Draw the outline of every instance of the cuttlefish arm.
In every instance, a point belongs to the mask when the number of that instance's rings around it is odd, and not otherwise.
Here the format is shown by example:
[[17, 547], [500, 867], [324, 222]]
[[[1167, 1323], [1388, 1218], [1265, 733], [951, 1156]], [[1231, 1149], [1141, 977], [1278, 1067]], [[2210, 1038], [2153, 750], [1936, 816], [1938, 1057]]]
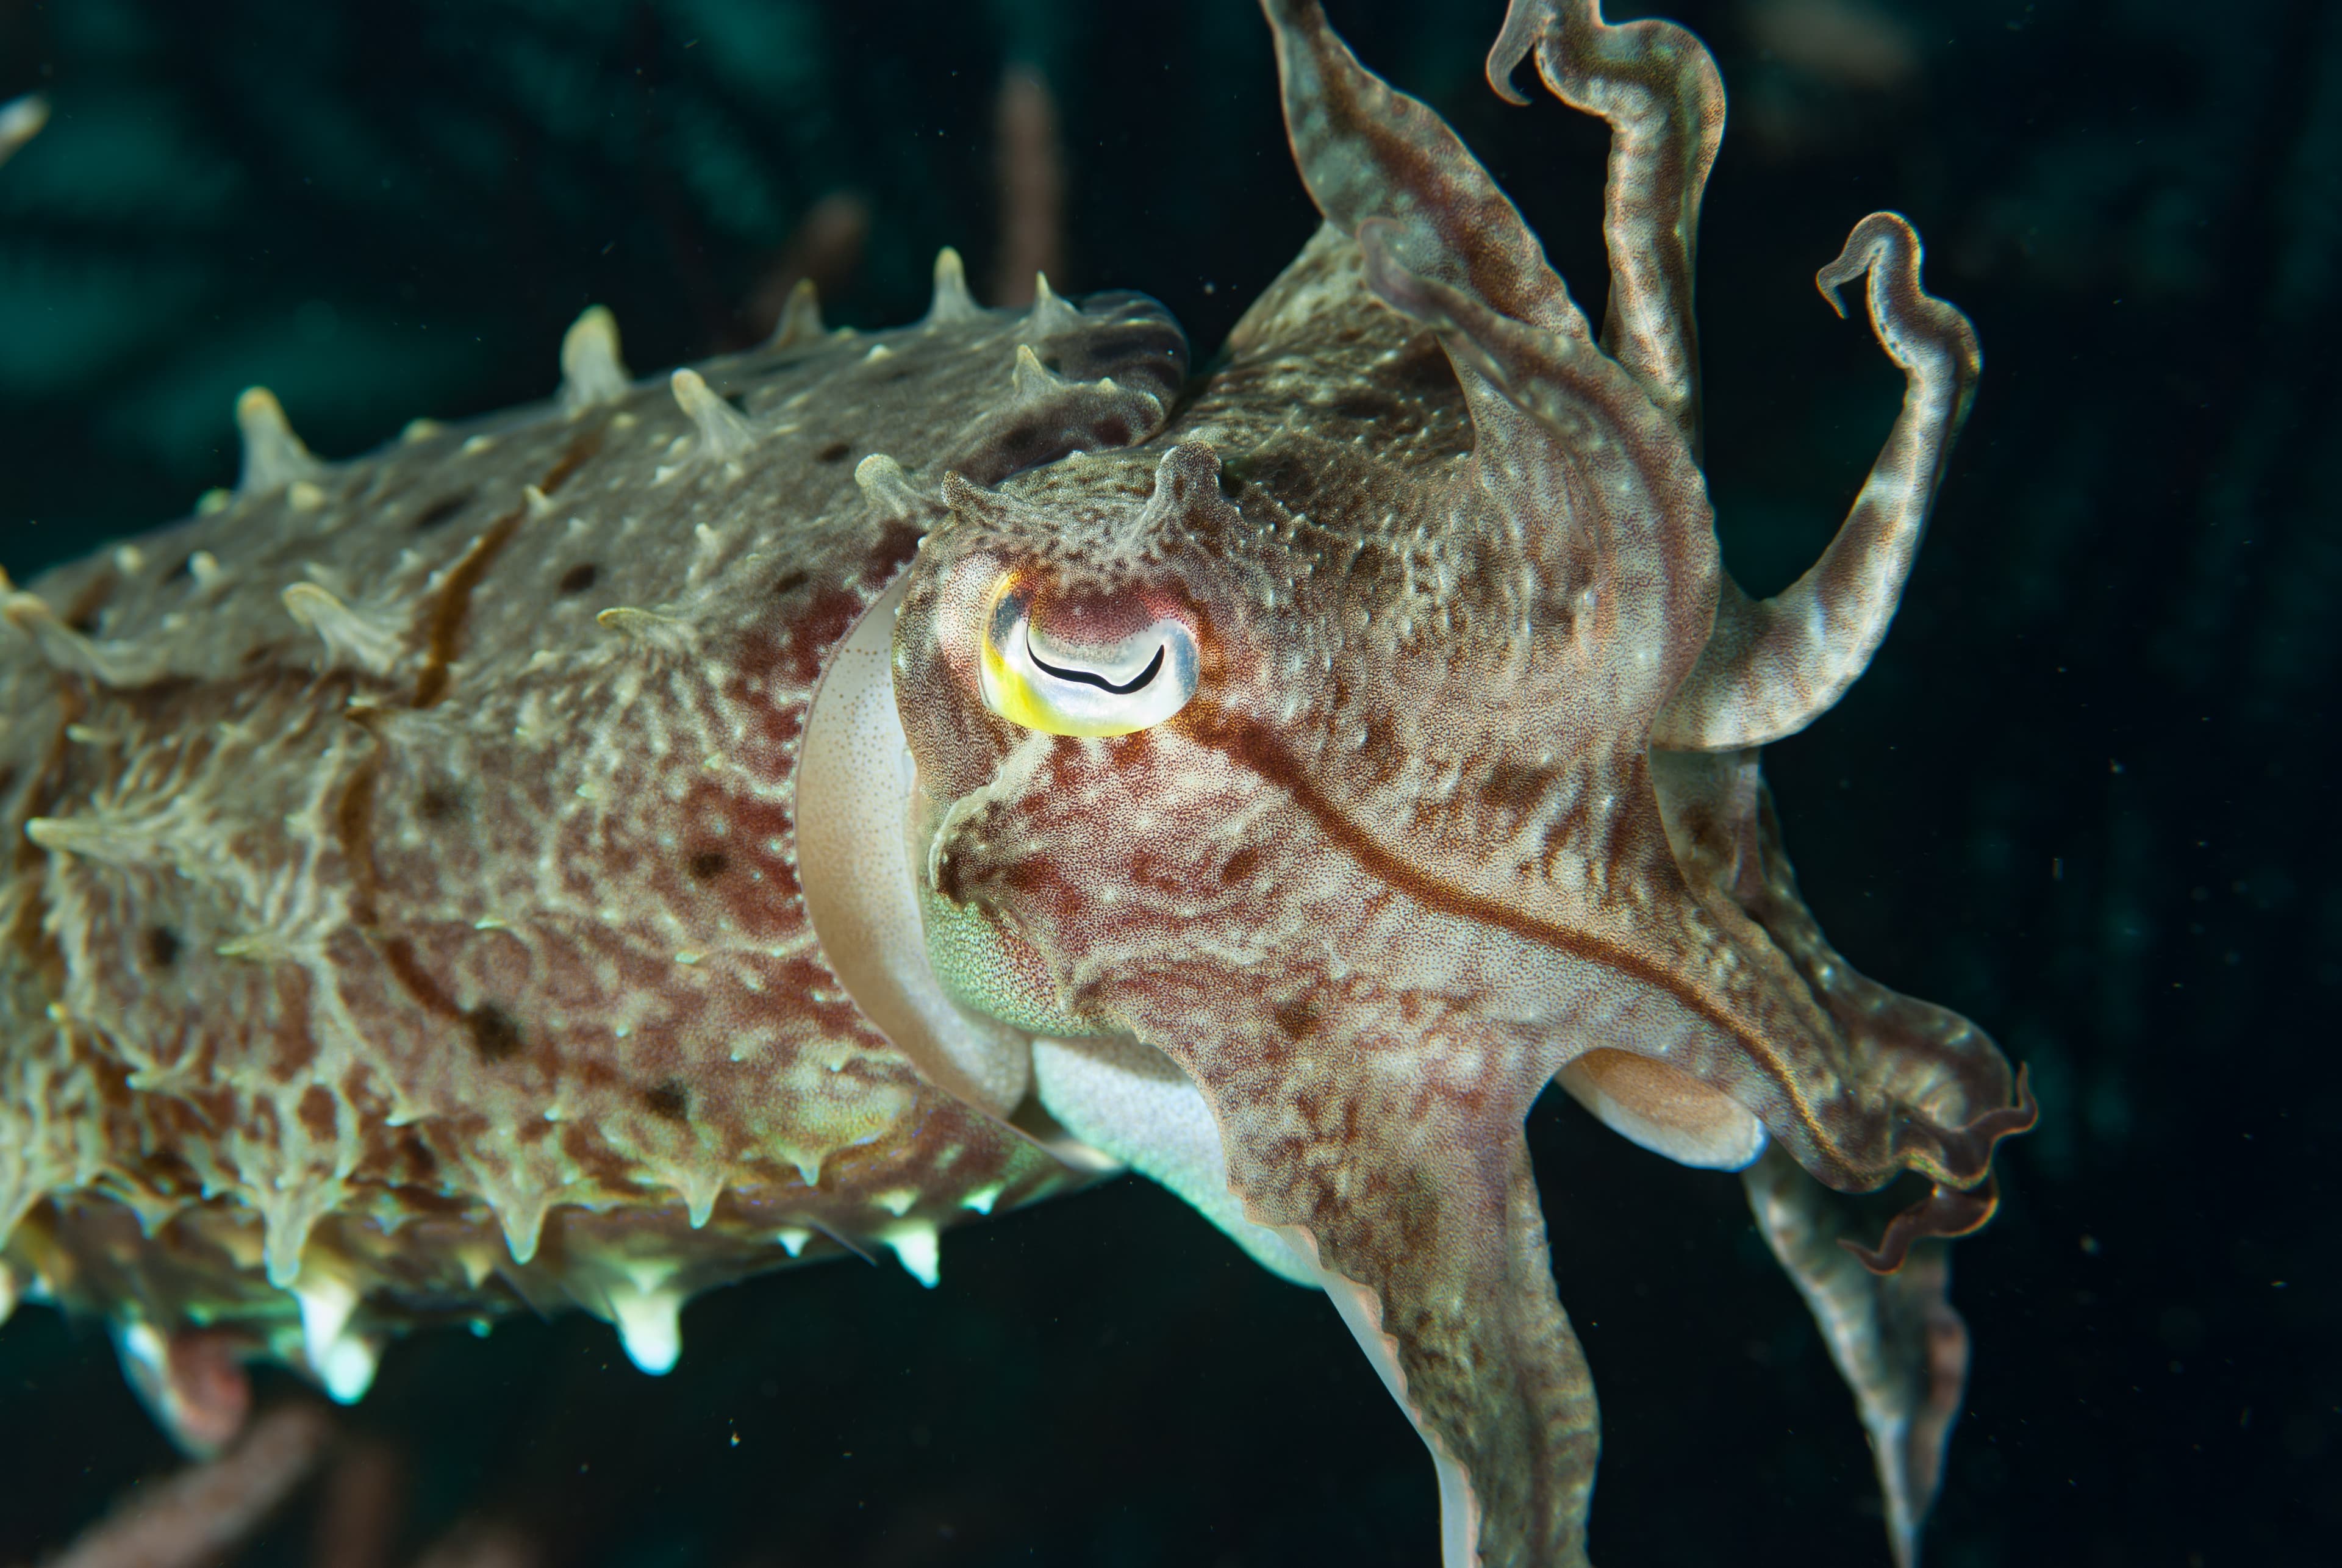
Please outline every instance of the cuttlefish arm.
[[[1876, 1248], [1866, 1242], [1861, 1216], [1777, 1144], [1742, 1173], [1758, 1230], [1807, 1303], [1857, 1402], [1880, 1481], [1890, 1546], [1899, 1568], [1917, 1562], [1918, 1533], [1937, 1490], [1948, 1433], [1958, 1409], [1969, 1355], [1967, 1329], [1948, 1301], [1949, 1253], [1942, 1240], [1977, 1230], [1994, 1213], [1997, 1191], [1989, 1174], [1967, 1188], [1939, 1180], [1928, 1196], [1892, 1221]], [[1892, 991], [1858, 973], [1828, 944], [1798, 894], [1755, 752], [1656, 757], [1655, 775], [1680, 864], [1714, 918], [1764, 934], [1839, 1024], [1849, 1051], [1894, 1097], [1947, 1124], [1960, 1121], [1947, 1152], [1965, 1170], [1987, 1169], [1995, 1143], [2032, 1126], [2037, 1109], [2021, 1072], [2011, 1085], [2007, 1064], [1987, 1036], [1961, 1015]]]
[[1754, 601], [1726, 577], [1711, 643], [1653, 727], [1654, 744], [1688, 750], [1721, 751], [1761, 745], [1797, 733], [1836, 704], [1865, 669], [1887, 634], [1912, 568], [1955, 437], [1968, 410], [1982, 365], [1976, 335], [1966, 316], [1920, 286], [1921, 245], [1908, 222], [1896, 213], [1876, 213], [1857, 224], [1840, 255], [1817, 275], [1823, 295], [1843, 315], [1838, 289], [1863, 280], [1873, 331], [1907, 380], [1904, 402], [1880, 454], [1837, 534], [1816, 564], [1779, 594]]
[[1273, 30], [1290, 141], [1305, 184], [1329, 225], [1351, 236], [1371, 220], [1394, 225], [1393, 243], [1408, 270], [1475, 295], [1506, 315], [1584, 342], [1591, 339], [1586, 324], [1514, 205], [1436, 112], [1366, 71], [1326, 23], [1317, 0], [1262, 0]]
[[[1444, 1568], [1516, 1563], [1575, 1568], [1586, 1563], [1585, 1528], [1599, 1450], [1597, 1405], [1586, 1358], [1556, 1293], [1546, 1230], [1521, 1122], [1536, 1085], [1498, 1079], [1465, 1096], [1369, 1076], [1302, 1095], [1317, 1122], [1307, 1144], [1241, 1136], [1230, 1153], [1230, 1185], [1316, 1264], [1323, 1286], [1433, 1456], [1438, 1481]], [[1221, 1104], [1241, 1105], [1232, 1084], [1219, 1084]], [[1375, 1041], [1358, 1042], [1362, 1058], [1381, 1054]], [[1290, 1113], [1276, 1105], [1271, 1114], [1291, 1125]], [[1420, 1060], [1417, 1041], [1398, 1049]]]
[[[1799, 731], [1837, 702], [1866, 668], [1889, 627], [1922, 540], [1929, 510], [1981, 371], [1977, 337], [1966, 317], [1920, 286], [1921, 244], [1907, 220], [1894, 213], [1866, 216], [1816, 282], [1841, 316], [1840, 288], [1867, 276], [1869, 315], [1879, 342], [1907, 378], [1904, 405], [1863, 488], [1821, 560], [1781, 594], [1757, 601], [1723, 577], [1713, 636], [1702, 659], [1653, 725], [1653, 744], [1675, 749], [1728, 750], [1767, 744]], [[1688, 31], [1659, 19], [1606, 25], [1597, 0], [1514, 0], [1486, 65], [1490, 84], [1510, 102], [1524, 103], [1511, 78], [1533, 51], [1540, 75], [1557, 98], [1609, 124], [1612, 132], [1604, 233], [1612, 274], [1602, 342], [1698, 452], [1700, 380], [1693, 295], [1699, 203], [1723, 134], [1726, 98], [1711, 56]]]
[[1897, 1568], [1910, 1568], [1917, 1560], [1918, 1531], [1938, 1490], [1947, 1434], [1960, 1405], [1968, 1362], [1969, 1339], [1964, 1322], [1948, 1301], [1949, 1248], [1938, 1240], [1913, 1245], [1899, 1270], [1881, 1275], [1858, 1260], [1858, 1218], [1847, 1202], [1815, 1181], [1777, 1148], [1743, 1171], [1743, 1182], [1758, 1230], [1811, 1310], [1831, 1356], [1854, 1394], [1881, 1485], [1889, 1544]]
[[1899, 1169], [1914, 1169], [1931, 1179], [1931, 1193], [1890, 1223], [1877, 1248], [1846, 1244], [1873, 1272], [1892, 1273], [1916, 1241], [1971, 1233], [1988, 1221], [1997, 1205], [1991, 1161], [1999, 1140], [2029, 1130], [2038, 1113], [2027, 1084], [1985, 1032], [1957, 1012], [1893, 991], [1857, 971], [1828, 942], [1799, 894], [1756, 750], [1715, 754], [1653, 752], [1652, 774], [1677, 863], [1708, 919], [1780, 970], [1781, 982], [1810, 995], [1829, 1019], [1824, 1044], [1829, 1070], [1862, 1085], [1865, 1110], [1825, 1115], [1815, 1129], [1778, 1128], [1803, 1165], [1844, 1191], [1870, 1191]]
[[1714, 61], [1694, 35], [1675, 24], [1651, 18], [1616, 25], [1604, 23], [1597, 0], [1513, 0], [1487, 62], [1487, 79], [1498, 94], [1516, 105], [1528, 100], [1513, 86], [1513, 74], [1534, 49], [1540, 75], [1556, 98], [1611, 125], [1604, 227], [1611, 274], [1602, 345], [1632, 375], [1696, 454], [1699, 445], [1700, 385], [1693, 294], [1697, 223], [1702, 196], [1723, 135], [1726, 102]]
[[[1501, 1536], [1541, 1520], [1525, 1545], [1558, 1554], [1524, 1560], [1576, 1562], [1598, 1443], [1594, 1393], [1585, 1357], [1551, 1285], [1544, 1225], [1524, 1143], [1501, 1132], [1473, 1099], [1424, 1119], [1420, 1094], [1396, 1107], [1329, 1099], [1322, 1088], [1300, 1097], [1344, 1129], [1400, 1130], [1400, 1137], [1352, 1143], [1311, 1134], [1289, 1111], [1294, 1085], [1271, 1073], [1222, 1073], [1210, 1098], [1169, 1058], [1132, 1039], [1037, 1040], [1035, 1075], [1043, 1104], [1080, 1139], [1116, 1154], [1185, 1199], [1266, 1267], [1294, 1283], [1322, 1288], [1432, 1453], [1441, 1502], [1443, 1562], [1470, 1568], [1491, 1515]], [[1264, 1124], [1277, 1128], [1266, 1149], [1248, 1143], [1239, 1169], [1229, 1164], [1215, 1104], [1244, 1137]], [[1520, 1370], [1490, 1402], [1472, 1371], [1486, 1365]], [[1394, 1188], [1395, 1203], [1362, 1208], [1365, 1170]], [[1358, 1041], [1358, 1054], [1395, 1054]]]

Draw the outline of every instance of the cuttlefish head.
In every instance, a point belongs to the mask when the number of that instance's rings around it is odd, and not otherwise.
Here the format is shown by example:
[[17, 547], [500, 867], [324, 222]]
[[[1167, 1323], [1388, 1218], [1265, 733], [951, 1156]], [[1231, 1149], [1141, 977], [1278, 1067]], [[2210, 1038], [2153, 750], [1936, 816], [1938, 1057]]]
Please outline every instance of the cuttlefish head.
[[[896, 635], [896, 687], [917, 773], [912, 812], [912, 849], [931, 960], [945, 988], [966, 1004], [1038, 1034], [1061, 1039], [1128, 1031], [1105, 997], [1072, 976], [1076, 928], [1092, 929], [1081, 908], [1047, 896], [1035, 878], [1061, 874], [1090, 894], [1104, 894], [1115, 870], [1073, 863], [1158, 829], [1166, 813], [1134, 806], [1128, 764], [1169, 744], [1164, 734], [1206, 684], [1226, 684], [1230, 604], [1203, 564], [1198, 534], [1226, 511], [1209, 452], [1189, 446], [1165, 459], [1151, 496], [1142, 481], [1147, 470], [1117, 456], [1080, 457], [990, 492], [952, 475], [943, 484], [950, 521], [929, 537], [906, 587]], [[1026, 891], [1009, 903], [978, 891], [1005, 875]]]
[[[1453, 1563], [1470, 1562], [1486, 1516], [1557, 1542], [1575, 1539], [1595, 1456], [1591, 1385], [1552, 1287], [1521, 1125], [1537, 1093], [1571, 1064], [1643, 1053], [1604, 1082], [1706, 1164], [1743, 1164], [1764, 1142], [1755, 1116], [1666, 1056], [1722, 1051], [1723, 1029], [1675, 974], [1702, 951], [1646, 760], [1651, 716], [1698, 652], [1716, 586], [1705, 526], [1626, 540], [1593, 514], [1527, 515], [1479, 477], [1497, 458], [1412, 477], [1261, 436], [1232, 414], [1176, 444], [1071, 460], [988, 489], [946, 480], [948, 514], [911, 569], [896, 629], [895, 688], [917, 777], [910, 836], [931, 964], [959, 1003], [1033, 1034], [1038, 1096], [1062, 1123], [1181, 1192], [1273, 1269], [1328, 1289], [1438, 1461]], [[1458, 418], [1465, 391], [1452, 375], [1431, 395]]]
[[[1220, 364], [1149, 444], [1075, 456], [987, 485], [946, 477], [939, 521], [905, 578], [892, 649], [895, 695], [915, 771], [907, 842], [929, 965], [956, 1003], [1028, 1040], [1037, 1099], [1067, 1129], [1170, 1185], [1274, 1270], [1327, 1290], [1436, 1460], [1446, 1563], [1580, 1563], [1597, 1428], [1585, 1360], [1556, 1297], [1522, 1123], [1556, 1079], [1613, 1128], [1684, 1164], [1751, 1171], [1760, 1221], [1841, 1343], [1840, 1362], [1887, 1368], [1858, 1398], [1877, 1435], [1898, 1554], [1908, 1558], [1958, 1377], [1895, 1360], [1903, 1322], [1947, 1323], [1940, 1265], [1876, 1288], [1866, 1274], [1984, 1223], [1993, 1144], [2032, 1115], [1997, 1048], [1967, 1021], [1868, 983], [1829, 949], [1797, 894], [1756, 768], [1756, 748], [1827, 709], [1883, 636], [1977, 366], [1967, 322], [1918, 288], [1917, 238], [1891, 214], [1865, 220], [1822, 284], [1867, 280], [1873, 325], [1910, 380], [1904, 417], [1832, 553], [1790, 594], [1754, 604], [1723, 576], [1698, 450], [1698, 404], [1689, 317], [1689, 240], [1723, 106], [1706, 53], [1679, 28], [1605, 25], [1589, 0], [1517, 0], [1491, 65], [1499, 88], [1530, 49], [1556, 95], [1614, 121], [1611, 321], [1597, 339], [1510, 204], [1437, 116], [1366, 74], [1306, 0], [1269, 0], [1296, 161], [1327, 225], [1237, 328]], [[1909, 1170], [1931, 1190], [1857, 1262], [1837, 1248], [1814, 1193], [1871, 1190]]]

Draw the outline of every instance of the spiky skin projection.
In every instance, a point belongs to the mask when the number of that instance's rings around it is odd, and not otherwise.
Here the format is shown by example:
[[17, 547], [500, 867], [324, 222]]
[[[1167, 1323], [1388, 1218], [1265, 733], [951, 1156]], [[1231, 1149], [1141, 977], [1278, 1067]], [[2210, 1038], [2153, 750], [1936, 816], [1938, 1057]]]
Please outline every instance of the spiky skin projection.
[[898, 468], [862, 463], [882, 443], [902, 464], [992, 480], [1076, 448], [1130, 440], [1156, 425], [1186, 366], [1178, 329], [1136, 295], [993, 314], [969, 303], [949, 264], [928, 322], [874, 335], [807, 330], [802, 310], [777, 345], [630, 386], [604, 312], [574, 330], [556, 403], [455, 428], [423, 426], [373, 457], [325, 465], [303, 452], [266, 394], [247, 394], [245, 481], [199, 516], [12, 591], [0, 633], [0, 1231], [12, 1279], [165, 1334], [195, 1321], [238, 1331], [332, 1382], [320, 1361], [405, 1323], [574, 1303], [656, 1334], [686, 1294], [789, 1258], [891, 1243], [929, 1272], [936, 1225], [1084, 1179], [995, 1114], [939, 1089], [858, 1014], [814, 937], [798, 889], [792, 776], [809, 701], [835, 644], [914, 554], [926, 522]]

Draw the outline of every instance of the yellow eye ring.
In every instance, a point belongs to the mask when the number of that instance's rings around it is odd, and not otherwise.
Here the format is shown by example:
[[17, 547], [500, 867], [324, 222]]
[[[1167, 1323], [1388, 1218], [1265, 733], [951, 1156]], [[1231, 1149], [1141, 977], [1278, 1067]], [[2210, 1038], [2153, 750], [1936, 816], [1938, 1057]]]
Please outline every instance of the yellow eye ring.
[[1198, 683], [1198, 663], [1195, 635], [1185, 624], [1166, 616], [1107, 649], [1059, 645], [1031, 624], [1029, 591], [1012, 572], [1002, 575], [992, 592], [983, 621], [979, 670], [980, 693], [987, 709], [1020, 726], [1047, 734], [1109, 737], [1149, 728], [1171, 717], [1193, 696]]

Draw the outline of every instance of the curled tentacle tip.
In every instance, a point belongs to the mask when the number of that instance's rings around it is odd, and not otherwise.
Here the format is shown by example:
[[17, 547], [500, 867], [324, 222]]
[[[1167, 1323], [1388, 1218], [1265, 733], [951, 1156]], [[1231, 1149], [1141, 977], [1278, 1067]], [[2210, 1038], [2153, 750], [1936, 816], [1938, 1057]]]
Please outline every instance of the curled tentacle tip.
[[1975, 1233], [1989, 1221], [1997, 1207], [1997, 1182], [1989, 1177], [1976, 1189], [1963, 1190], [1937, 1183], [1927, 1197], [1895, 1216], [1887, 1224], [1877, 1249], [1867, 1248], [1850, 1237], [1840, 1237], [1838, 1243], [1874, 1274], [1889, 1275], [1901, 1270], [1914, 1243], [1928, 1238], [1956, 1238]]
[[2029, 1087], [2029, 1064], [2019, 1065], [2015, 1086], [2016, 1104], [1984, 1112], [1958, 1131], [1964, 1143], [1981, 1142], [1981, 1178], [1964, 1189], [1937, 1181], [1927, 1196], [1895, 1216], [1888, 1223], [1877, 1250], [1867, 1248], [1847, 1237], [1838, 1243], [1875, 1274], [1892, 1274], [1900, 1269], [1913, 1243], [1930, 1237], [1954, 1238], [1972, 1233], [1990, 1221], [1997, 1207], [1997, 1185], [1988, 1164], [1999, 1140], [2030, 1131], [2038, 1120], [2038, 1105]]
[[1527, 105], [1529, 97], [1514, 85], [1513, 75], [1543, 35], [1550, 0], [1511, 0], [1498, 37], [1490, 51], [1486, 63], [1486, 75], [1491, 88], [1503, 100], [1518, 107]]
[[1868, 215], [1855, 225], [1838, 255], [1816, 273], [1816, 286], [1841, 319], [1847, 315], [1838, 292], [1845, 285], [1861, 278], [1883, 264], [1908, 274], [1915, 288], [1922, 246], [1916, 230], [1901, 214], [1883, 210]]

